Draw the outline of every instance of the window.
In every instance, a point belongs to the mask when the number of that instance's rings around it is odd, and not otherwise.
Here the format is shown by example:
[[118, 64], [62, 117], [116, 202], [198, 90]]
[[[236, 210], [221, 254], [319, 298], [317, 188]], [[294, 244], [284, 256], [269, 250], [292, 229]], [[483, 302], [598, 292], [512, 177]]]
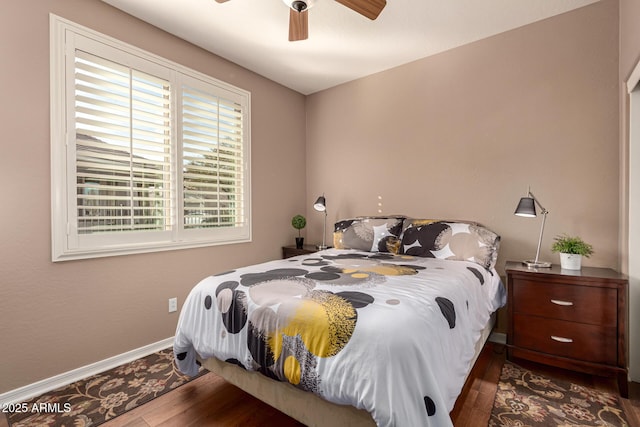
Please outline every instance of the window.
[[251, 237], [250, 202], [250, 93], [51, 15], [51, 70], [52, 248], [52, 259], [56, 261], [249, 241]]

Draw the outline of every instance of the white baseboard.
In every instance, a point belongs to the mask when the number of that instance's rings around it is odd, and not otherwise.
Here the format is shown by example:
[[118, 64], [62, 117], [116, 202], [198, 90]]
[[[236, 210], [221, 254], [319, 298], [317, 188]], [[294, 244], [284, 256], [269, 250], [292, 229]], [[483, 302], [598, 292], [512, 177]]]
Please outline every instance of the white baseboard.
[[488, 340], [494, 343], [502, 344], [506, 344], [506, 333], [492, 332]]
[[16, 403], [20, 403], [47, 392], [108, 370], [172, 346], [174, 338], [172, 337], [166, 339], [94, 363], [27, 385], [11, 391], [0, 394], [0, 406], [4, 407], [7, 404]]

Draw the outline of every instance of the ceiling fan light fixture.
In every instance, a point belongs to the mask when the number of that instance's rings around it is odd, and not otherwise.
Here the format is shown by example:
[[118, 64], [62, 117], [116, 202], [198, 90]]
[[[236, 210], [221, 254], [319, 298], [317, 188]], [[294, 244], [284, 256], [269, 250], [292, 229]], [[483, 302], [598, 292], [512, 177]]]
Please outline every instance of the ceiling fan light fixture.
[[299, 12], [301, 12], [307, 9], [307, 5], [304, 1], [298, 0], [297, 0], [292, 3], [292, 8], [298, 11]]
[[[289, 8], [289, 41], [299, 41], [308, 39], [308, 9], [312, 7], [316, 0], [282, 0]], [[375, 20], [386, 6], [387, 0], [335, 0], [336, 2], [369, 19]], [[229, 0], [214, 0], [221, 4]]]
[[301, 12], [308, 9], [312, 7], [315, 2], [315, 0], [283, 0], [284, 3], [290, 8], [298, 12]]

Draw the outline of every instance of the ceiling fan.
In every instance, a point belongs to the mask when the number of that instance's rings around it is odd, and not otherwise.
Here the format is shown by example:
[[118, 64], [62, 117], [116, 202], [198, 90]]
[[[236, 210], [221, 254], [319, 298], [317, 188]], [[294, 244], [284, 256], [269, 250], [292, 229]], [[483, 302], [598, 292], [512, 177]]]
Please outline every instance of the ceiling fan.
[[[286, 5], [290, 7], [289, 24], [289, 41], [293, 41], [304, 40], [308, 38], [308, 10], [314, 4], [316, 0], [283, 0]], [[376, 19], [386, 5], [386, 0], [334, 0], [337, 2], [362, 15], [372, 20]], [[216, 2], [221, 3], [227, 2], [229, 0], [216, 0]]]

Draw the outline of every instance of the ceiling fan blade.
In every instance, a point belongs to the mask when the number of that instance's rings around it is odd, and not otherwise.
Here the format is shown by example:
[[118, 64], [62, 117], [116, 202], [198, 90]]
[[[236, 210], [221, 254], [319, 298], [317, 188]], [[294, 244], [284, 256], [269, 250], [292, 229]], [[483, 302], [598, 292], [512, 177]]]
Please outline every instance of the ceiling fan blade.
[[386, 0], [335, 0], [339, 3], [368, 18], [372, 20], [375, 20], [384, 8], [386, 5]]
[[308, 38], [308, 8], [300, 12], [290, 8], [289, 27], [289, 41], [295, 41], [304, 40]]
[[229, 0], [215, 0], [216, 2], [221, 3], [227, 2]]

